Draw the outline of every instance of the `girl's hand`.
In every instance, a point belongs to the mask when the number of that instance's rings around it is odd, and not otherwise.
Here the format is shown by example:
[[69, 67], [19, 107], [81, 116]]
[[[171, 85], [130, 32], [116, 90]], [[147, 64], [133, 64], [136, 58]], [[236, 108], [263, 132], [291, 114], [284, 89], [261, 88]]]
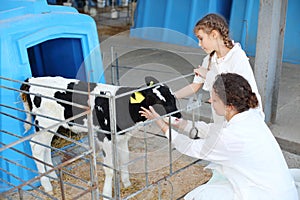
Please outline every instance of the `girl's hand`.
[[194, 69], [194, 72], [196, 76], [201, 76], [202, 78], [206, 78], [206, 75], [208, 71], [207, 69], [201, 66], [197, 67], [199, 68]]

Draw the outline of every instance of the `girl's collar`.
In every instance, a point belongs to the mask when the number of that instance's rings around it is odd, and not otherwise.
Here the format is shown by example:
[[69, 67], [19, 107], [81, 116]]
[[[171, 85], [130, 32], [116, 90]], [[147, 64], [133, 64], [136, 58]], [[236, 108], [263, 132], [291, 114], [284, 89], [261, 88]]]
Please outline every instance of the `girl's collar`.
[[225, 61], [231, 57], [232, 55], [236, 50], [241, 48], [240, 44], [238, 43], [234, 43], [234, 42], [233, 40], [234, 45], [233, 47], [224, 57], [218, 58], [216, 53], [213, 54], [212, 59], [211, 61], [217, 64], [219, 64]]

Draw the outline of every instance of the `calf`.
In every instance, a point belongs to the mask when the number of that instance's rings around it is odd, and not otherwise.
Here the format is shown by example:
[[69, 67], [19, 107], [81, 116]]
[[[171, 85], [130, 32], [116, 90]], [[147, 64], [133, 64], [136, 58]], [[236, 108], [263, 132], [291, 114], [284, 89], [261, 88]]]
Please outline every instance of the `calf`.
[[[60, 77], [40, 77], [38, 78], [31, 78], [27, 79], [20, 89], [24, 91], [21, 95], [25, 110], [31, 111], [32, 115], [28, 113], [26, 115], [26, 121], [31, 122], [34, 115], [35, 128], [37, 132], [41, 127], [45, 128], [59, 123], [52, 118], [59, 120], [65, 120], [84, 111], [63, 101], [65, 101], [87, 106], [89, 101], [92, 112], [93, 124], [93, 130], [100, 130], [111, 131], [109, 99], [102, 96], [116, 96], [124, 93], [123, 97], [116, 98], [116, 123], [117, 131], [121, 131], [133, 126], [138, 122], [147, 120], [139, 115], [140, 106], [146, 107], [153, 106], [162, 114], [173, 112], [177, 110], [175, 97], [169, 88], [162, 84], [158, 84], [158, 81], [151, 77], [146, 77], [146, 85], [156, 84], [152, 87], [147, 87], [146, 89], [136, 92], [129, 92], [138, 89], [134, 88], [124, 87], [98, 83], [88, 83], [73, 79], [68, 79]], [[121, 169], [121, 178], [125, 188], [131, 185], [129, 178], [127, 166], [121, 164], [129, 162], [128, 147], [128, 140], [131, 134], [117, 134], [118, 142], [118, 150], [122, 151], [122, 156], [119, 156], [119, 162], [124, 168]], [[49, 164], [45, 165], [35, 160], [39, 173], [44, 173], [49, 170], [53, 165], [51, 157], [51, 149], [41, 145], [31, 142], [32, 156]], [[110, 134], [97, 132], [96, 142], [103, 151], [105, 165], [112, 166], [112, 143]], [[73, 123], [65, 123], [62, 126], [71, 130], [76, 133], [87, 131], [87, 118], [84, 116], [72, 121]], [[111, 197], [112, 193], [112, 186], [113, 170], [104, 166], [105, 180], [103, 191], [104, 195]], [[47, 146], [51, 146], [51, 141], [54, 135], [48, 132], [44, 132], [33, 137], [31, 141], [36, 141]], [[53, 189], [48, 177], [44, 176], [41, 179], [41, 184], [44, 188], [46, 192], [51, 192]], [[77, 93], [74, 91], [88, 91], [88, 84], [91, 95]], [[26, 132], [30, 129], [31, 125], [27, 122], [24, 126]], [[57, 178], [56, 172], [49, 173], [50, 177]], [[181, 114], [178, 112], [172, 115], [181, 119]], [[55, 127], [50, 130], [56, 132], [59, 127]], [[84, 125], [75, 127], [74, 123]], [[56, 99], [45, 98], [45, 96], [51, 97]], [[53, 89], [46, 86], [62, 89]], [[47, 116], [47, 118], [39, 115]]]

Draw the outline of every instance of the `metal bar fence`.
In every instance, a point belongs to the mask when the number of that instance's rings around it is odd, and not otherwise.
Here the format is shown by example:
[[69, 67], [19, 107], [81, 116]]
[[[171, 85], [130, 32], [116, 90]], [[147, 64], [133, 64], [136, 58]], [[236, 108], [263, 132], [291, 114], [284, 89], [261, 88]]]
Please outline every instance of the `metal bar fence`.
[[[54, 119], [48, 116], [40, 116], [56, 121], [55, 125], [48, 127], [42, 127], [30, 122], [24, 120], [11, 114], [0, 111], [0, 114], [14, 120], [19, 121], [19, 123], [28, 123], [33, 126], [37, 127], [41, 130], [25, 136], [21, 135], [23, 134], [11, 133], [5, 130], [1, 130], [1, 133], [16, 138], [11, 142], [8, 143], [4, 141], [0, 143], [1, 164], [5, 161], [22, 169], [33, 172], [38, 175], [29, 180], [23, 180], [12, 173], [4, 169], [2, 164], [0, 170], [8, 176], [20, 180], [21, 184], [15, 185], [2, 178], [0, 182], [5, 183], [11, 187], [0, 194], [7, 199], [25, 199], [29, 198], [42, 199], [46, 198], [53, 199], [58, 199], [60, 198], [44, 191], [38, 187], [31, 185], [44, 176], [53, 179], [49, 174], [54, 171], [58, 171], [60, 175], [58, 179], [55, 180], [59, 182], [59, 187], [56, 191], [61, 191], [60, 199], [71, 199], [65, 196], [65, 186], [69, 186], [71, 188], [77, 188], [76, 196], [72, 197], [72, 199], [77, 199], [89, 193], [90, 193], [94, 200], [98, 197], [98, 186], [96, 171], [96, 157], [94, 143], [94, 137], [92, 134], [91, 127], [86, 127], [88, 131], [87, 137], [89, 138], [89, 143], [87, 144], [65, 136], [58, 132], [51, 131], [52, 128], [60, 126], [67, 123], [70, 123], [75, 126], [71, 121], [83, 116], [87, 116], [88, 122], [91, 120], [91, 112], [90, 108], [85, 106], [64, 101], [62, 102], [82, 109], [83, 112], [71, 118], [64, 120]], [[44, 144], [30, 140], [38, 134], [42, 134], [48, 132], [65, 140], [82, 149], [78, 154], [70, 153], [63, 149], [46, 146], [57, 153], [64, 155], [70, 158], [54, 166], [51, 166], [46, 162], [35, 158], [29, 154], [18, 150], [17, 146], [29, 141], [38, 145], [42, 145]], [[20, 164], [2, 155], [3, 151], [13, 151], [17, 153], [41, 163], [42, 163], [51, 168], [51, 169], [44, 173], [40, 174], [36, 171], [27, 167], [25, 162], [25, 165]], [[68, 172], [66, 167], [73, 165], [78, 165], [79, 162], [85, 162], [90, 161], [90, 168], [91, 174], [89, 180], [87, 180], [73, 173]], [[24, 113], [35, 114], [23, 110], [17, 107], [1, 104], [0, 109], [6, 108], [7, 112], [10, 110]], [[84, 183], [84, 185], [78, 185], [63, 179], [64, 176], [72, 177], [80, 182]], [[22, 91], [15, 88], [8, 87], [4, 85], [0, 85], [1, 90], [10, 90], [18, 93]], [[29, 84], [24, 82], [10, 79], [4, 77], [0, 77], [0, 80], [15, 82], [22, 84]], [[59, 102], [59, 99], [49, 97], [38, 94], [38, 96]], [[30, 186], [30, 189], [23, 190], [23, 186]], [[40, 87], [51, 87], [41, 85]], [[61, 90], [61, 88], [52, 88], [57, 89]], [[33, 96], [37, 94], [29, 94]]]
[[[22, 181], [21, 185], [12, 185], [11, 189], [0, 194], [8, 198], [16, 198], [23, 199], [29, 195], [33, 198], [38, 199], [42, 199], [46, 197], [50, 199], [78, 199], [89, 193], [91, 199], [99, 199], [99, 196], [104, 196], [99, 192], [98, 185], [100, 180], [97, 171], [97, 165], [110, 168], [114, 170], [114, 197], [111, 199], [134, 199], [143, 193], [154, 188], [158, 188], [158, 198], [162, 200], [162, 190], [161, 186], [164, 182], [168, 182], [171, 186], [170, 199], [174, 198], [173, 192], [174, 188], [170, 180], [171, 177], [176, 175], [199, 162], [199, 160], [195, 160], [178, 169], [174, 169], [173, 163], [176, 159], [172, 158], [175, 151], [172, 147], [170, 138], [168, 142], [165, 137], [158, 133], [149, 132], [146, 127], [150, 125], [156, 120], [148, 121], [118, 132], [116, 126], [116, 117], [117, 113], [115, 105], [117, 99], [134, 92], [143, 90], [147, 88], [154, 87], [155, 85], [137, 89], [120, 95], [100, 95], [98, 96], [109, 98], [110, 110], [111, 132], [107, 132], [103, 130], [94, 130], [92, 126], [92, 114], [89, 106], [79, 105], [54, 98], [38, 95], [42, 97], [72, 105], [84, 109], [82, 113], [71, 118], [63, 121], [56, 119], [51, 119], [57, 121], [56, 126], [60, 126], [80, 117], [87, 116], [88, 122], [86, 129], [88, 133], [88, 143], [69, 138], [57, 132], [50, 131], [54, 126], [46, 127], [39, 127], [41, 130], [26, 136], [20, 136], [14, 133], [10, 133], [2, 129], [1, 133], [15, 136], [16, 140], [14, 142], [7, 144], [1, 142], [0, 153], [9, 149], [21, 153], [31, 159], [36, 159], [29, 154], [16, 150], [15, 146], [26, 141], [30, 141], [35, 135], [49, 132], [72, 143], [73, 146], [83, 149], [76, 154], [72, 153], [65, 149], [48, 146], [55, 154], [62, 154], [72, 158], [60, 162], [54, 166], [50, 166], [52, 169], [43, 174], [40, 174], [32, 179], [27, 181]], [[144, 147], [141, 155], [131, 159], [128, 163], [122, 163], [125, 165], [132, 165], [142, 160], [144, 161], [145, 186], [136, 190], [131, 191], [129, 195], [123, 195], [120, 181], [120, 171], [121, 167], [118, 162], [118, 157], [123, 156], [118, 154], [118, 135], [138, 129], [143, 135]], [[165, 139], [168, 146], [168, 153], [169, 161], [168, 165], [169, 171], [166, 175], [160, 177], [156, 177], [156, 180], [150, 180], [149, 175], [150, 170], [149, 165], [149, 137], [155, 137]], [[98, 159], [100, 154], [96, 155], [95, 136], [96, 132], [111, 134], [112, 138], [113, 166], [106, 165]], [[59, 171], [59, 177], [58, 179], [59, 183], [57, 190], [60, 190], [62, 194], [58, 197], [52, 194], [48, 194], [38, 187], [30, 185], [37, 181], [43, 176], [50, 177], [49, 174], [54, 171]], [[88, 180], [77, 175], [71, 170], [79, 168], [82, 163], [89, 163], [90, 179]], [[71, 197], [65, 197], [66, 185], [77, 189], [75, 194]], [[85, 186], [73, 184], [69, 181], [64, 179], [65, 175], [84, 182]], [[7, 113], [0, 112], [0, 114], [13, 118], [21, 123], [26, 123], [25, 120], [18, 118]], [[177, 81], [181, 78], [186, 78], [194, 74], [188, 74], [181, 77], [162, 82], [163, 84]], [[1, 104], [0, 107], [5, 107], [20, 112], [27, 112], [19, 108]], [[177, 112], [181, 112], [198, 108], [201, 104], [191, 107], [179, 109]], [[0, 85], [0, 89], [11, 90], [17, 92], [21, 92], [20, 90], [2, 85]], [[0, 79], [21, 83], [23, 81], [11, 80], [1, 76]], [[8, 161], [16, 165], [18, 164], [2, 156], [1, 155], [0, 159]], [[24, 190], [21, 188], [27, 185], [33, 190]], [[13, 174], [0, 168], [1, 171], [13, 176]], [[174, 112], [167, 115], [161, 116], [161, 118], [167, 117], [175, 113]], [[23, 166], [19, 166], [27, 170], [33, 170]], [[111, 55], [116, 55], [113, 48]], [[111, 71], [112, 79], [116, 78]], [[1, 178], [0, 182], [7, 182]], [[51, 88], [55, 89], [64, 90], [61, 88]], [[89, 90], [86, 95], [91, 95]], [[47, 164], [40, 160], [36, 160], [42, 163]], [[117, 72], [117, 78], [119, 78], [119, 72]], [[118, 80], [112, 83], [120, 83]], [[112, 57], [112, 64], [115, 59]], [[43, 145], [37, 142], [34, 142], [39, 145]], [[71, 90], [73, 92], [83, 92]], [[117, 60], [116, 65], [120, 64]], [[50, 116], [42, 116], [48, 118]], [[72, 124], [79, 126], [78, 124]], [[118, 65], [116, 68], [119, 69]]]

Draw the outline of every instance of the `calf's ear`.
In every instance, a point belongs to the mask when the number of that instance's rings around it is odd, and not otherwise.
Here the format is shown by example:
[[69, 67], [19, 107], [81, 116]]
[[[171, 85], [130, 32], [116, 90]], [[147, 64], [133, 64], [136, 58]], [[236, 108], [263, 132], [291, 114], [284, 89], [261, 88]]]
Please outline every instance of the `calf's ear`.
[[146, 76], [145, 78], [145, 82], [147, 86], [149, 86], [153, 85], [157, 83], [159, 83], [159, 81], [153, 77], [151, 76]]

